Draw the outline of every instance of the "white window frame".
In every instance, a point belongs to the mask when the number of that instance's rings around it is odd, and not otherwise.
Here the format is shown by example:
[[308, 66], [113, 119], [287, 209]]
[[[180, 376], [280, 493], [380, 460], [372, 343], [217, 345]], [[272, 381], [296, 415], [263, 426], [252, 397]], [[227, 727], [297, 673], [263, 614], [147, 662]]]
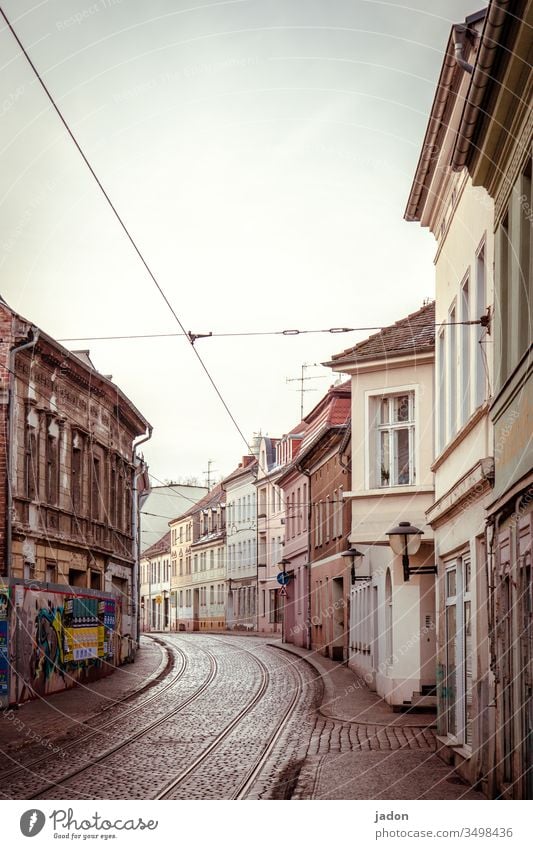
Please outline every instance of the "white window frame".
[[[471, 746], [466, 739], [467, 724], [466, 709], [466, 687], [465, 676], [466, 672], [465, 621], [465, 605], [470, 603], [470, 623], [472, 635], [474, 633], [475, 623], [473, 617], [474, 607], [472, 601], [472, 583], [474, 576], [474, 562], [470, 552], [468, 548], [450, 560], [445, 562], [444, 585], [445, 609], [455, 606], [455, 713], [456, 729], [455, 733], [450, 732], [448, 725], [448, 710], [445, 711], [446, 721], [446, 733], [452, 744], [457, 746], [461, 745], [471, 750]], [[445, 620], [446, 669], [445, 687], [448, 688], [448, 659], [447, 655], [448, 633], [447, 614]], [[455, 595], [448, 595], [448, 575], [455, 571]], [[468, 592], [464, 592], [465, 563], [470, 565], [470, 586]], [[474, 659], [475, 653], [471, 644], [470, 663]], [[472, 734], [472, 715], [470, 730]]]
[[[366, 490], [381, 490], [385, 492], [401, 487], [417, 485], [418, 471], [420, 467], [420, 439], [419, 435], [420, 429], [419, 402], [420, 388], [419, 384], [405, 384], [396, 386], [387, 386], [379, 389], [367, 390], [365, 396], [365, 486]], [[376, 468], [379, 456], [379, 452], [371, 450], [371, 421], [376, 422], [376, 417], [371, 414], [371, 408], [376, 402], [376, 398], [391, 397], [407, 394], [412, 394], [413, 413], [412, 430], [410, 434], [410, 477], [412, 481], [410, 484], [390, 484], [384, 487], [378, 483]], [[406, 423], [398, 423], [400, 427]]]

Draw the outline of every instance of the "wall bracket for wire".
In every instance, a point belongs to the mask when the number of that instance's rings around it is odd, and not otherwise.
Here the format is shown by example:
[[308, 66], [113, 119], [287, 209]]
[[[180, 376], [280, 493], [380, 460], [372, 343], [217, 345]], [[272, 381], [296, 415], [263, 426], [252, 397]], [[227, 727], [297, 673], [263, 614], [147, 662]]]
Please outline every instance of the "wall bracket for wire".
[[190, 331], [188, 331], [187, 335], [192, 346], [194, 346], [194, 344], [197, 339], [204, 338], [208, 338], [212, 336], [214, 334], [211, 332], [203, 334], [195, 334]]
[[479, 322], [482, 328], [486, 328], [490, 336], [491, 330], [491, 308], [492, 307], [488, 306], [485, 314], [479, 318]]

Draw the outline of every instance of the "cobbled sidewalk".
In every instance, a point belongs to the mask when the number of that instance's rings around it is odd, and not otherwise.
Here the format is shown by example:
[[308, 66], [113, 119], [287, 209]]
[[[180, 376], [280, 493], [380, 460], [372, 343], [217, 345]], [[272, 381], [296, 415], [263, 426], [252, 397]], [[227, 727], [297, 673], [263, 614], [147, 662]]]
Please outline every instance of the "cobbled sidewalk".
[[487, 800], [482, 794], [474, 790], [436, 755], [435, 718], [433, 713], [417, 712], [395, 713], [389, 705], [366, 686], [363, 680], [346, 667], [305, 649], [272, 641], [272, 645], [307, 661], [319, 674], [324, 686], [324, 698], [316, 713], [313, 729], [292, 799], [468, 799]]
[[165, 656], [160, 645], [151, 639], [142, 638], [135, 662], [119, 667], [109, 676], [92, 683], [78, 686], [56, 694], [24, 703], [17, 708], [0, 709], [0, 752], [7, 756], [4, 760], [5, 767], [10, 770], [21, 755], [43, 754], [43, 750], [50, 751], [81, 729], [81, 724], [102, 711], [116, 700], [131, 695], [154, 679], [164, 670]]

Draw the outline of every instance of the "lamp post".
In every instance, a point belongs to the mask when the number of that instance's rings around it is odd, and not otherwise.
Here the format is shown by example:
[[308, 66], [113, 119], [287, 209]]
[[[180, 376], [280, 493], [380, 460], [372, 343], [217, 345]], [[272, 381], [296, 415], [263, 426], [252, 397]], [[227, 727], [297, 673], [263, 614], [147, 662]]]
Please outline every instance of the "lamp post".
[[422, 567], [415, 570], [410, 570], [409, 560], [409, 556], [417, 553], [420, 548], [423, 531], [416, 527], [411, 525], [409, 521], [402, 521], [398, 525], [387, 532], [391, 549], [397, 555], [402, 556], [403, 576], [406, 583], [410, 578], [410, 574], [420, 573], [422, 568], [424, 572], [435, 572], [437, 567]]
[[371, 576], [362, 576], [356, 575], [355, 558], [361, 558], [365, 555], [354, 547], [350, 547], [349, 549], [341, 553], [341, 556], [345, 558], [350, 561], [350, 570], [351, 584], [353, 585], [356, 581], [361, 580], [367, 581], [371, 579]]

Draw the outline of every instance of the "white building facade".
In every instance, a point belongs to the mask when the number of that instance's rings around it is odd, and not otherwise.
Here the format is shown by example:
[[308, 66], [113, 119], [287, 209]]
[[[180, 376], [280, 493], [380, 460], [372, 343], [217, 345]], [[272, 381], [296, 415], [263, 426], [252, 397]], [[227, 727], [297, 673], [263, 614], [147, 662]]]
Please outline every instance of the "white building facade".
[[[491, 499], [494, 475], [493, 435], [489, 412], [494, 375], [490, 317], [493, 310], [494, 204], [484, 187], [474, 187], [467, 171], [452, 171], [450, 160], [471, 77], [455, 60], [455, 26], [451, 32], [439, 81], [439, 90], [447, 93], [434, 103], [423, 148], [434, 143], [439, 150], [438, 158], [419, 161], [405, 217], [429, 228], [437, 243], [435, 262], [436, 284], [436, 373], [435, 455], [432, 466], [435, 476], [435, 503], [427, 510], [427, 519], [433, 529], [438, 569], [437, 596], [438, 633], [437, 658], [438, 731], [441, 755], [470, 781], [476, 782], [485, 771], [490, 737], [488, 704], [492, 680], [487, 639], [489, 596], [487, 578], [486, 511]], [[463, 53], [473, 63], [484, 18], [483, 12], [466, 19], [467, 33]]]
[[256, 493], [257, 459], [252, 455], [246, 455], [237, 469], [222, 482], [226, 495], [226, 627], [231, 630], [257, 630], [257, 522]]
[[[432, 699], [435, 683], [435, 588], [433, 534], [426, 522], [425, 511], [433, 502], [433, 476], [431, 469], [433, 437], [434, 305], [430, 303], [401, 321], [336, 356], [329, 365], [337, 371], [352, 374], [352, 491], [345, 493], [352, 506], [350, 545], [363, 555], [354, 559], [355, 567], [350, 599], [349, 665], [392, 706], [399, 709]], [[421, 550], [410, 558], [410, 569], [429, 572], [411, 574], [406, 581], [401, 557], [394, 555], [389, 545], [388, 532], [403, 520], [423, 531]]]
[[161, 539], [145, 551], [140, 563], [141, 579], [140, 591], [141, 605], [141, 630], [145, 632], [171, 630], [170, 580], [171, 576], [171, 555], [170, 532], [167, 532]]

